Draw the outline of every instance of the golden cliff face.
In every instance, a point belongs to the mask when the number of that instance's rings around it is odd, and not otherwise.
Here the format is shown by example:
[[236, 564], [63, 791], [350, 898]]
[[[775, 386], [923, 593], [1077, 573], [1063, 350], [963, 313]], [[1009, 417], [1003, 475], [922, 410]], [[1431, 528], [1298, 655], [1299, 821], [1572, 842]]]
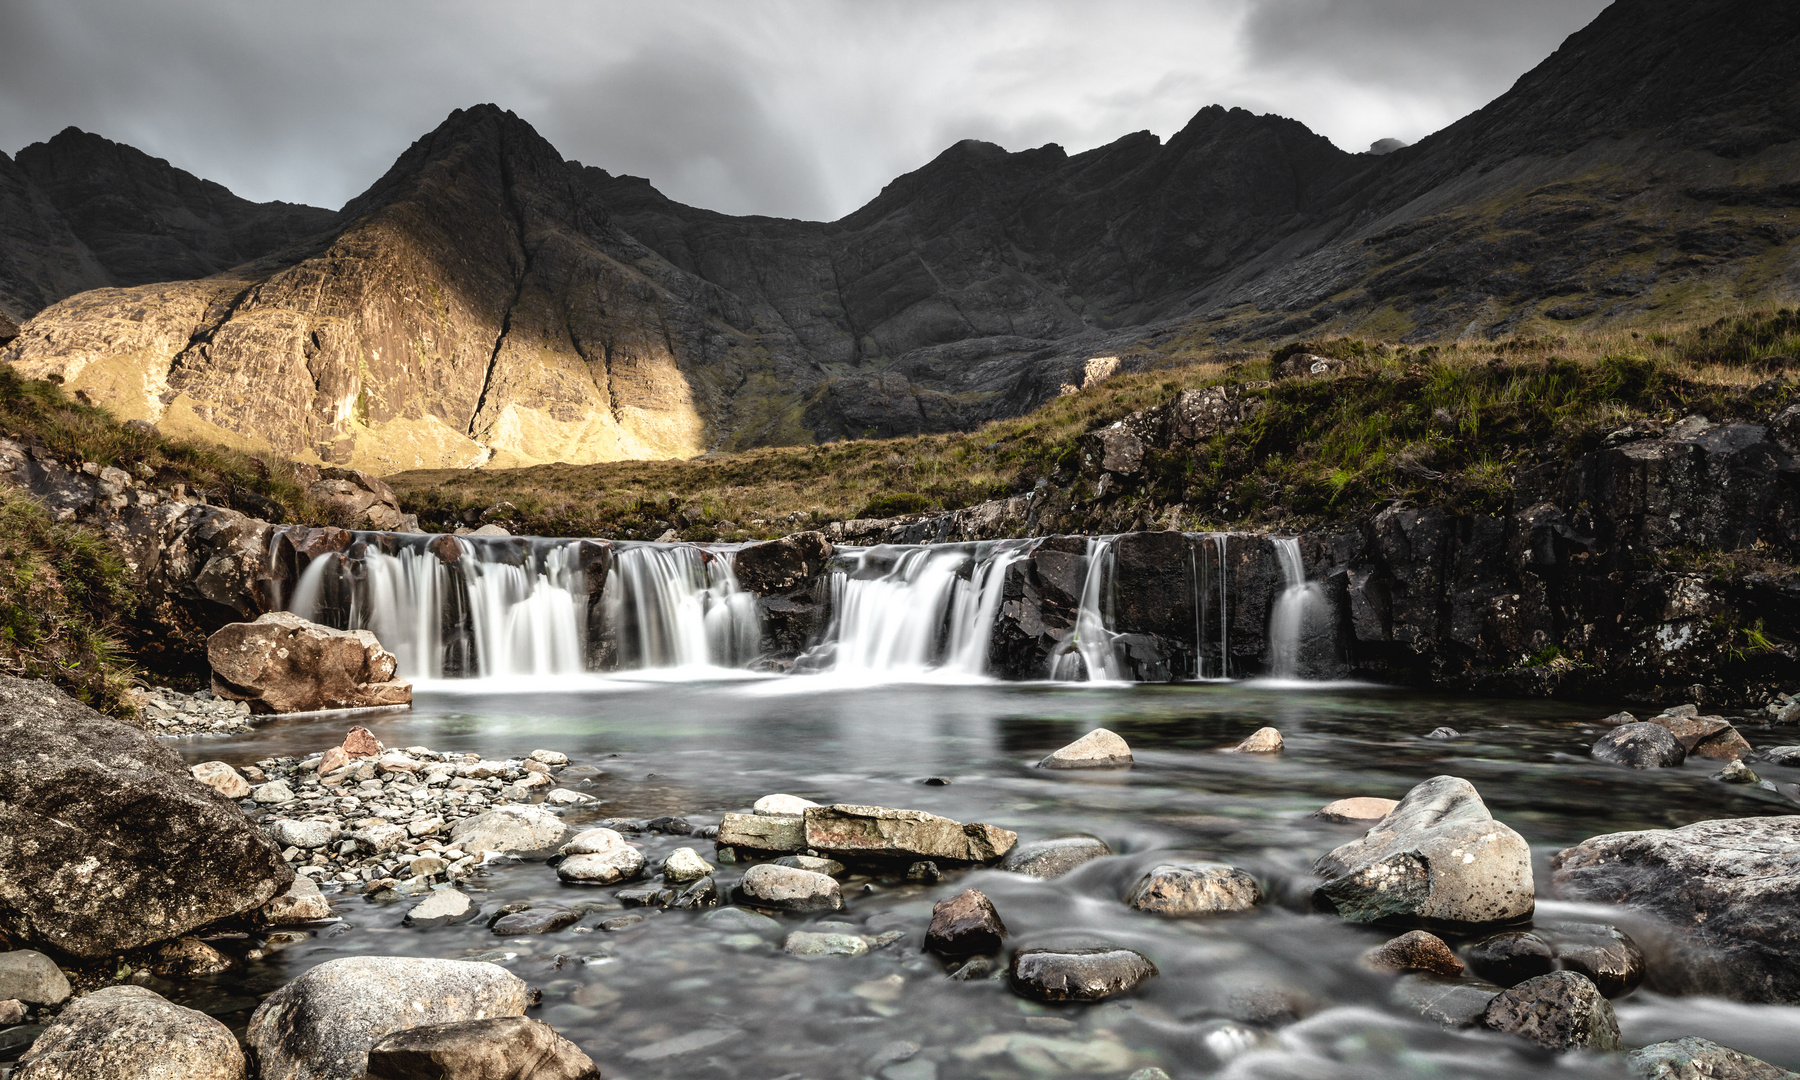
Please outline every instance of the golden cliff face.
[[53, 378], [124, 418], [148, 420], [165, 432], [384, 472], [411, 468], [682, 457], [704, 452], [707, 428], [684, 366], [686, 340], [737, 336], [655, 280], [667, 265], [606, 224], [603, 210], [588, 206], [568, 166], [524, 124], [496, 111], [471, 111], [454, 131], [440, 130], [414, 146], [376, 187], [345, 210], [345, 227], [299, 261], [254, 263], [202, 280], [83, 292], [36, 315], [1, 357], [30, 377]]

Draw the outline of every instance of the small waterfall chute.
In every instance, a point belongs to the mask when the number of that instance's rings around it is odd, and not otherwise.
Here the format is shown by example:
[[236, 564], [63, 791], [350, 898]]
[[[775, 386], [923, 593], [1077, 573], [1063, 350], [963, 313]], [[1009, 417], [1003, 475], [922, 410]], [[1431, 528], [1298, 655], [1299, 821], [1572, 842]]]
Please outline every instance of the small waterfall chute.
[[727, 557], [690, 545], [641, 545], [618, 548], [603, 598], [607, 631], [616, 636], [619, 669], [710, 667], [742, 667], [755, 659], [760, 649], [761, 627], [754, 596], [741, 589]]
[[811, 667], [828, 665], [832, 671], [882, 677], [935, 672], [969, 676], [984, 675], [995, 621], [1003, 595], [1007, 569], [1025, 554], [1020, 545], [986, 543], [900, 549], [884, 546], [843, 551], [830, 579], [833, 619]]
[[1073, 630], [1051, 657], [1051, 677], [1058, 680], [1119, 681], [1129, 679], [1128, 669], [1119, 654], [1117, 635], [1112, 631], [1114, 606], [1113, 569], [1113, 545], [1116, 537], [1088, 538], [1086, 545], [1086, 569]]
[[1303, 654], [1305, 638], [1324, 608], [1324, 597], [1319, 584], [1306, 579], [1298, 538], [1271, 537], [1283, 579], [1283, 590], [1276, 600], [1270, 615], [1268, 648], [1270, 675], [1278, 679], [1293, 679], [1301, 677], [1305, 659]]

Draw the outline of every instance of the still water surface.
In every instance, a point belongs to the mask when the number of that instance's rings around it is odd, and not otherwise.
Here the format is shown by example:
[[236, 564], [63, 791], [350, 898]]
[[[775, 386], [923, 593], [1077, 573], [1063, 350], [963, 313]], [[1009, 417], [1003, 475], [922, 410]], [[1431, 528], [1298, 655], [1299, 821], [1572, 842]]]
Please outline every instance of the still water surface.
[[[1509, 1036], [1441, 1029], [1393, 999], [1394, 980], [1361, 969], [1356, 956], [1391, 935], [1311, 911], [1311, 861], [1360, 831], [1309, 816], [1327, 801], [1355, 795], [1400, 797], [1415, 783], [1446, 772], [1474, 782], [1496, 816], [1526, 837], [1536, 856], [1541, 919], [1600, 918], [1628, 928], [1657, 964], [1657, 931], [1623, 911], [1561, 904], [1545, 895], [1550, 854], [1600, 832], [1685, 825], [1706, 818], [1790, 813], [1794, 803], [1776, 793], [1710, 781], [1714, 761], [1643, 773], [1597, 765], [1586, 756], [1606, 707], [1435, 696], [1377, 687], [1227, 683], [1167, 686], [988, 683], [870, 685], [819, 677], [704, 679], [439, 682], [421, 690], [412, 711], [364, 719], [384, 743], [510, 757], [549, 747], [606, 773], [586, 790], [603, 801], [568, 813], [572, 824], [679, 813], [708, 824], [768, 793], [911, 808], [1017, 829], [1022, 842], [1084, 832], [1105, 839], [1117, 853], [1049, 883], [989, 870], [955, 872], [933, 885], [851, 877], [845, 914], [784, 918], [780, 933], [716, 929], [690, 912], [661, 912], [622, 932], [598, 928], [621, 913], [607, 890], [564, 885], [541, 863], [501, 863], [466, 884], [485, 911], [525, 898], [596, 906], [575, 928], [536, 938], [498, 939], [481, 922], [422, 930], [401, 926], [406, 907], [337, 897], [342, 921], [216, 985], [182, 990], [189, 1002], [241, 1025], [258, 998], [315, 964], [354, 953], [459, 957], [491, 954], [544, 993], [538, 1016], [576, 1040], [612, 1078], [883, 1077], [887, 1080], [1122, 1075], [1154, 1065], [1178, 1077], [1428, 1077], [1625, 1076], [1620, 1057], [1576, 1054], [1553, 1060]], [[971, 886], [991, 896], [1019, 946], [1097, 937], [1146, 953], [1162, 972], [1135, 996], [1098, 1005], [1044, 1006], [1015, 997], [1002, 981], [954, 982], [919, 948], [933, 902]], [[1693, 1034], [1792, 1068], [1800, 1068], [1800, 1009], [1671, 997], [1642, 989], [1615, 1002], [1628, 1046]], [[1176, 922], [1129, 910], [1119, 899], [1143, 870], [1176, 854], [1229, 862], [1256, 875], [1270, 902], [1249, 917]], [[184, 744], [190, 760], [305, 755], [340, 740], [341, 718], [276, 721], [241, 740]], [[851, 922], [859, 932], [907, 931], [902, 942], [856, 959], [799, 960], [781, 952], [781, 934], [822, 921]], [[1137, 762], [1130, 771], [1050, 772], [1031, 767], [1043, 755], [1100, 725], [1129, 741]], [[1280, 729], [1287, 747], [1278, 757], [1218, 753], [1264, 724]], [[636, 835], [652, 869], [678, 845], [714, 858], [710, 840]], [[1743, 731], [1759, 747], [1784, 740], [1750, 723]], [[1758, 765], [1764, 776], [1786, 784], [1800, 772]], [[1464, 733], [1451, 741], [1423, 737], [1439, 725]], [[743, 868], [722, 865], [722, 886]]]

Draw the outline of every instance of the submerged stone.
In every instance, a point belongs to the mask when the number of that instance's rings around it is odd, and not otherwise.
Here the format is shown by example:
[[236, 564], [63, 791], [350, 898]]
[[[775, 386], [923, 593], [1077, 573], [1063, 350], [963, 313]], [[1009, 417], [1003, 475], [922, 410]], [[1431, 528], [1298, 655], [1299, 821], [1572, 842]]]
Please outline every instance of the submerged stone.
[[1000, 869], [1042, 879], [1054, 879], [1091, 860], [1112, 855], [1112, 850], [1104, 841], [1091, 837], [1079, 836], [1046, 840], [1018, 846], [1007, 855], [1000, 865]]
[[1220, 863], [1195, 863], [1191, 864], [1163, 864], [1154, 867], [1136, 882], [1126, 897], [1127, 904], [1135, 909], [1156, 914], [1179, 917], [1248, 911], [1262, 902], [1263, 895], [1255, 879], [1244, 871]]
[[1123, 948], [1094, 948], [1076, 950], [1022, 949], [1014, 955], [1009, 979], [1014, 990], [1022, 996], [1045, 1002], [1098, 1001], [1131, 992], [1159, 972], [1154, 964], [1139, 952]]

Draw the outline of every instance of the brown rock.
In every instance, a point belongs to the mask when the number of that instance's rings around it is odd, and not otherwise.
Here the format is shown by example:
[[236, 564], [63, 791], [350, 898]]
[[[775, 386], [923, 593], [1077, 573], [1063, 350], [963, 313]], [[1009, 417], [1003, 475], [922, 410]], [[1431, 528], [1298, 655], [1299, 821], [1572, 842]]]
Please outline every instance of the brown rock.
[[1227, 749], [1227, 753], [1278, 753], [1284, 748], [1282, 738], [1278, 730], [1272, 727], [1262, 727], [1234, 747]]
[[225, 1025], [203, 1013], [174, 1004], [142, 986], [122, 985], [103, 988], [72, 1001], [21, 1058], [13, 1080], [107, 1080], [131, 1078], [174, 1078], [181, 1080], [245, 1080], [245, 1059], [236, 1039]]
[[1040, 761], [1037, 767], [1053, 769], [1108, 768], [1133, 765], [1133, 756], [1125, 740], [1112, 731], [1101, 728], [1089, 732], [1076, 741], [1057, 750]]
[[226, 763], [218, 761], [198, 763], [190, 768], [191, 776], [230, 799], [241, 799], [249, 796], [251, 789], [249, 781], [235, 769]]
[[1458, 976], [1464, 972], [1464, 964], [1443, 940], [1426, 931], [1415, 930], [1395, 938], [1363, 955], [1364, 963], [1377, 970], [1387, 972], [1421, 971], [1446, 976]]
[[1354, 797], [1335, 801], [1315, 812], [1314, 816], [1335, 823], [1351, 824], [1372, 823], [1386, 817], [1398, 804], [1397, 800], [1372, 797]]
[[1249, 910], [1262, 903], [1263, 895], [1255, 879], [1243, 871], [1221, 863], [1194, 863], [1190, 864], [1166, 864], [1155, 866], [1137, 881], [1126, 897], [1127, 904], [1137, 910], [1177, 917], [1217, 914]]
[[341, 747], [350, 758], [378, 756], [386, 749], [365, 727], [356, 726], [348, 733]]
[[177, 978], [199, 978], [225, 972], [236, 966], [236, 962], [195, 937], [185, 937], [158, 947], [152, 963], [152, 971], [159, 976]]
[[1717, 716], [1663, 716], [1652, 717], [1648, 722], [1663, 727], [1671, 733], [1682, 746], [1687, 755], [1726, 761], [1740, 760], [1754, 754], [1753, 748], [1730, 723]]
[[838, 804], [807, 809], [804, 820], [806, 847], [836, 856], [907, 859], [940, 859], [969, 863], [989, 863], [1004, 857], [1017, 842], [1017, 833], [984, 824], [965, 824], [924, 812], [881, 807]]
[[373, 1045], [368, 1054], [368, 1080], [600, 1080], [600, 1069], [577, 1046], [540, 1021], [522, 1017], [504, 1017], [455, 1023], [427, 1025], [389, 1034]]
[[286, 611], [263, 615], [254, 622], [228, 624], [208, 640], [208, 657], [213, 669], [213, 691], [221, 697], [249, 702], [254, 712], [285, 713], [360, 707], [403, 705], [411, 703], [411, 684], [394, 678], [397, 661], [369, 631], [346, 632], [312, 623]]
[[991, 900], [979, 891], [971, 889], [939, 902], [934, 907], [924, 946], [926, 950], [947, 957], [957, 958], [998, 951], [1007, 930]]

